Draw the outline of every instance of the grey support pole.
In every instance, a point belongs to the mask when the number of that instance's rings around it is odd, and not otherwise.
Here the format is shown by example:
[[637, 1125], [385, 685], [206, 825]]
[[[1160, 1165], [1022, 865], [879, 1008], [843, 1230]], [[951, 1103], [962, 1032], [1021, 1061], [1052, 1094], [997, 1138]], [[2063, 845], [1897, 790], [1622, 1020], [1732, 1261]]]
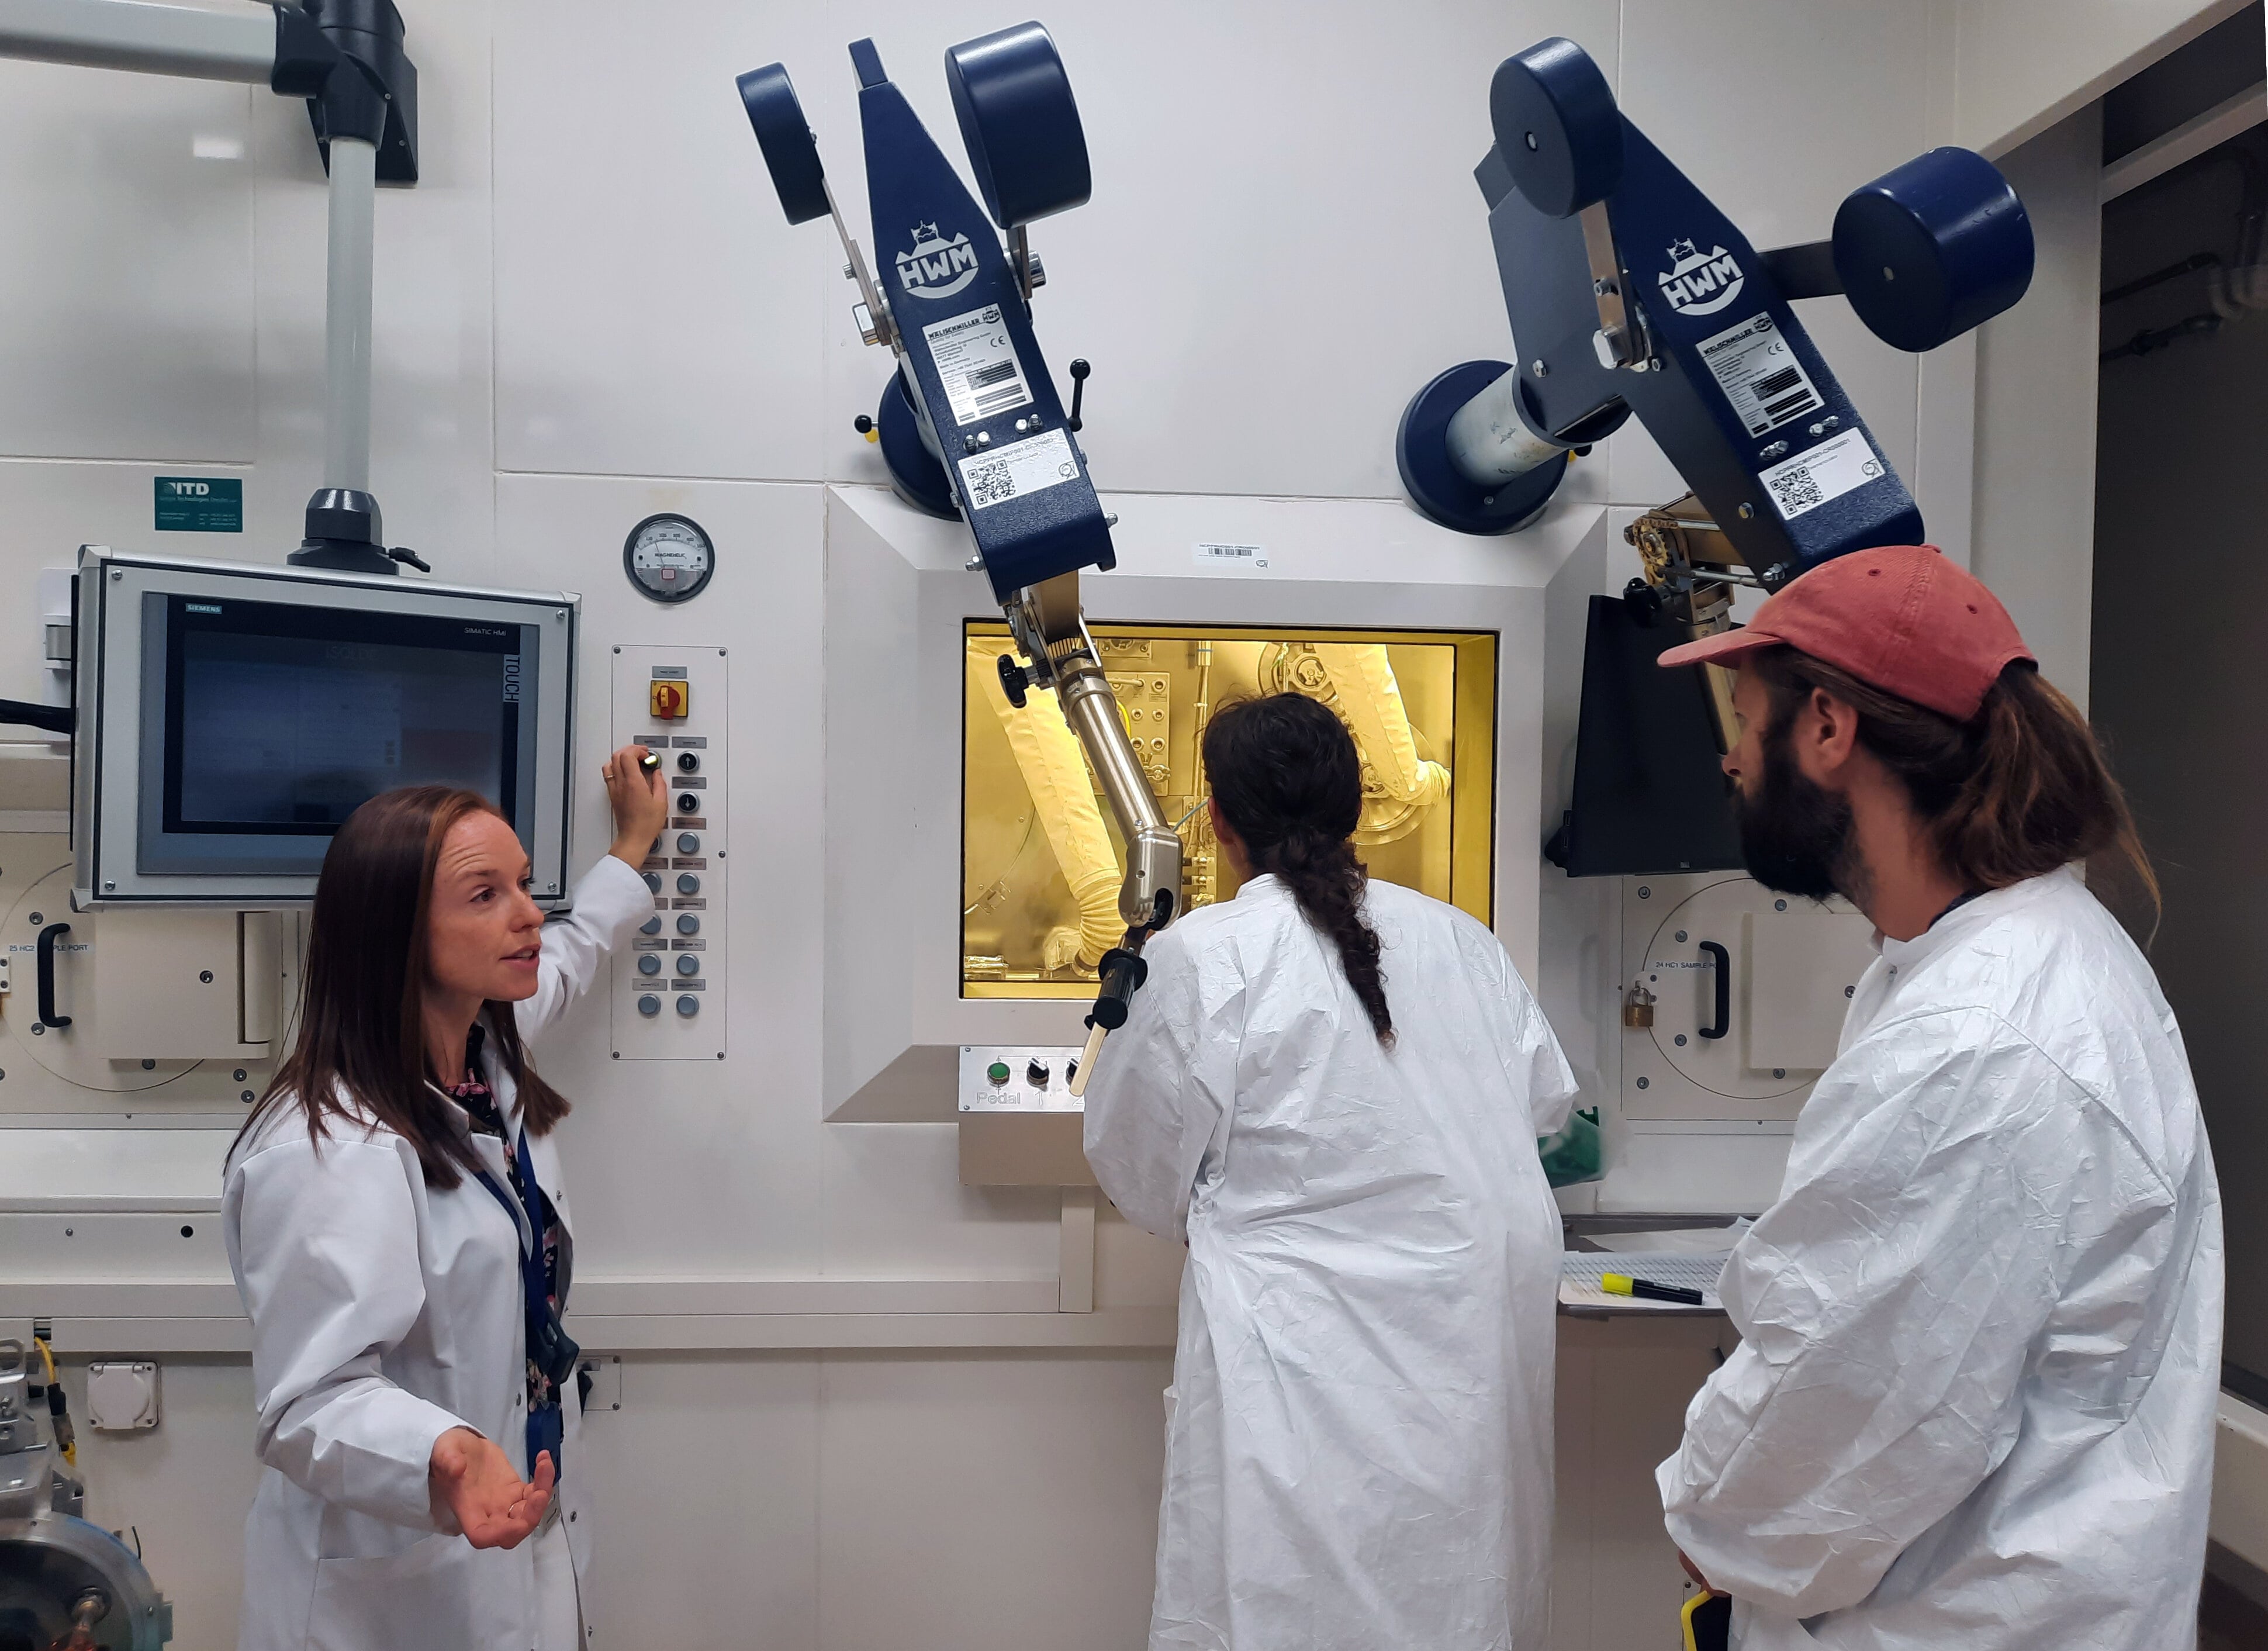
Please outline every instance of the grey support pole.
[[329, 159], [326, 381], [326, 454], [322, 477], [325, 489], [369, 494], [371, 459], [372, 337], [376, 145], [364, 140], [341, 136], [331, 140]]

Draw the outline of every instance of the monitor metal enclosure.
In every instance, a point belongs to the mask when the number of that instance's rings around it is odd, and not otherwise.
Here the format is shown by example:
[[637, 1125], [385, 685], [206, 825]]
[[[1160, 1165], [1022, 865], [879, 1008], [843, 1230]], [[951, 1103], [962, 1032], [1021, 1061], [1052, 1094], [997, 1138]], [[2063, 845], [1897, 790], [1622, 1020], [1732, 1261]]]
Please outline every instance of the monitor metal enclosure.
[[333, 833], [364, 800], [396, 786], [438, 783], [473, 790], [494, 802], [528, 849], [536, 901], [548, 906], [563, 899], [571, 777], [572, 696], [579, 598], [565, 593], [499, 591], [337, 572], [151, 556], [86, 546], [81, 553], [77, 603], [77, 711], [72, 803], [75, 903], [81, 909], [136, 905], [288, 906], [309, 903]]

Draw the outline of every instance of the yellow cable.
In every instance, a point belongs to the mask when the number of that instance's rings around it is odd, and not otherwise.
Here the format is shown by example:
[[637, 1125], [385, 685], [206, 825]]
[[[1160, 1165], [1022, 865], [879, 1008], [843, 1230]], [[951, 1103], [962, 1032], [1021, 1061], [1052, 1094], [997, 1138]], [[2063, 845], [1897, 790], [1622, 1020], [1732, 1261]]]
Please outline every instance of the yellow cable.
[[[34, 1345], [42, 1358], [48, 1384], [52, 1387], [60, 1385], [59, 1373], [49, 1345], [44, 1338], [34, 1337]], [[76, 1445], [75, 1441], [63, 1448], [62, 1454], [67, 1464], [74, 1468], [77, 1464]]]

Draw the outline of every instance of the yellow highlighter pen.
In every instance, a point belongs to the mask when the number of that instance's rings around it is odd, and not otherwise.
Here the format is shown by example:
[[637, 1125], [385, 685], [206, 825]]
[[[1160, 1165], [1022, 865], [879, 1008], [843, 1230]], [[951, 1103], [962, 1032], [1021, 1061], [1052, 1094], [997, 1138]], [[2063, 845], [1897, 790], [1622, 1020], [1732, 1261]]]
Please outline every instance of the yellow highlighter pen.
[[1638, 1298], [1697, 1306], [1705, 1305], [1704, 1294], [1697, 1289], [1660, 1284], [1648, 1280], [1608, 1271], [1601, 1276], [1601, 1286], [1607, 1293]]

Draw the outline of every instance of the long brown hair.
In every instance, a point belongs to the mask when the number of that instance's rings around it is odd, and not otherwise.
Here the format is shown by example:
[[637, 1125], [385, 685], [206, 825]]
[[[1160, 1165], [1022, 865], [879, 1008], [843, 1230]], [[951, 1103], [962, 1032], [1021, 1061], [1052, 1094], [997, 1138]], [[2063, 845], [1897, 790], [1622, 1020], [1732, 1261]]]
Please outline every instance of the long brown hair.
[[2006, 666], [1977, 716], [1966, 724], [1878, 690], [1836, 667], [1792, 648], [1774, 646], [1749, 657], [1769, 692], [1772, 728], [1777, 728], [1815, 688], [1852, 706], [1859, 715], [1858, 740], [1904, 783], [1948, 872], [1968, 888], [1995, 890], [2101, 855], [2122, 860], [2156, 910], [2160, 889], [2123, 794], [2090, 726], [2074, 704], [2024, 660]]
[[1359, 757], [1352, 737], [1336, 713], [1317, 701], [1290, 692], [1224, 704], [1210, 719], [1203, 737], [1202, 754], [1212, 795], [1226, 822], [1246, 845], [1255, 870], [1280, 877], [1309, 922], [1336, 946], [1344, 974], [1381, 1044], [1390, 1049], [1395, 1037], [1381, 971], [1381, 940], [1362, 912], [1368, 875], [1350, 839], [1359, 818], [1362, 794]]
[[[388, 791], [358, 807], [336, 833], [326, 856], [314, 898], [297, 1041], [238, 1137], [241, 1143], [271, 1110], [297, 1109], [317, 1140], [328, 1137], [328, 1118], [372, 1117], [409, 1143], [419, 1157], [428, 1186], [451, 1189], [478, 1165], [447, 1098], [435, 1090], [425, 1047], [423, 1011], [429, 976], [429, 919], [435, 869], [444, 839], [454, 825], [473, 814], [497, 812], [490, 802], [469, 791], [430, 785]], [[569, 1110], [569, 1103], [530, 1067], [510, 1002], [490, 1001], [484, 1007], [489, 1040], [516, 1086], [520, 1119], [532, 1134], [543, 1135]]]

